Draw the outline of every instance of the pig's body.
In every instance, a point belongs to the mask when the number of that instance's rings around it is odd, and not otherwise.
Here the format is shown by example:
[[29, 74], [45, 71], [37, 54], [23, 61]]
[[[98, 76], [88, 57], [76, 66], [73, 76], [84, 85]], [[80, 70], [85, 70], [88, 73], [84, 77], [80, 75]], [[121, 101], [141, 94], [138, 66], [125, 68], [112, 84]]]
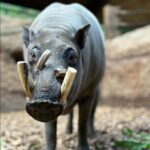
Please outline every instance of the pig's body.
[[82, 60], [80, 65], [80, 69], [78, 71], [78, 75], [73, 89], [68, 98], [68, 101], [70, 101], [69, 106], [64, 111], [64, 112], [68, 112], [73, 105], [74, 105], [77, 100], [85, 96], [91, 92], [93, 92], [93, 88], [96, 86], [103, 75], [104, 69], [104, 49], [103, 44], [104, 42], [102, 30], [98, 22], [94, 16], [86, 9], [82, 6], [78, 4], [65, 5], [57, 3], [49, 6], [39, 15], [33, 23], [31, 27], [31, 30], [35, 31], [35, 33], [40, 31], [41, 30], [53, 30], [58, 32], [64, 32], [70, 37], [75, 34], [75, 32], [79, 30], [82, 27], [87, 24], [91, 25], [88, 36], [86, 40], [86, 43], [82, 52], [81, 57], [82, 55]]
[[[56, 3], [49, 6], [38, 16], [30, 27], [30, 31], [32, 31], [37, 35], [42, 32], [42, 37], [32, 43], [38, 43], [37, 41], [41, 42], [44, 38], [47, 40], [52, 38], [53, 34], [58, 34], [57, 37], [62, 34], [61, 38], [65, 42], [70, 44], [70, 41], [74, 44], [74, 48], [79, 49], [79, 47], [75, 41], [70, 40], [82, 27], [90, 23], [90, 27], [85, 40], [84, 47], [79, 52], [79, 57], [78, 66], [76, 67], [77, 71], [77, 75], [71, 91], [67, 99], [67, 104], [64, 106], [62, 114], [68, 113], [73, 107], [77, 102], [79, 105], [79, 126], [78, 130], [79, 134], [79, 139], [78, 144], [79, 142], [78, 150], [88, 150], [87, 137], [87, 123], [89, 128], [89, 132], [94, 133], [93, 122], [94, 114], [98, 98], [99, 92], [99, 87], [98, 89], [99, 82], [103, 76], [104, 72], [104, 42], [102, 30], [97, 20], [92, 13], [82, 6], [78, 4], [62, 5], [64, 4]], [[56, 144], [56, 121], [51, 123], [46, 123], [47, 145], [47, 150], [55, 150]], [[44, 71], [47, 72], [44, 68], [43, 71], [38, 72], [41, 79], [38, 76], [38, 82], [36, 85], [34, 93], [38, 93], [37, 87], [42, 85], [43, 86], [50, 84], [51, 81], [47, 79], [48, 77], [44, 75]], [[54, 41], [49, 45], [51, 45], [52, 55], [47, 62], [45, 66], [53, 66], [53, 64], [58, 64], [59, 60], [52, 58], [58, 52], [52, 47], [56, 47], [58, 43], [53, 46]], [[25, 52], [26, 57], [30, 53]], [[33, 96], [33, 99], [36, 99], [35, 96]], [[39, 84], [39, 82], [45, 82], [43, 83]], [[49, 77], [52, 76], [50, 73]], [[30, 47], [31, 43], [28, 47]]]

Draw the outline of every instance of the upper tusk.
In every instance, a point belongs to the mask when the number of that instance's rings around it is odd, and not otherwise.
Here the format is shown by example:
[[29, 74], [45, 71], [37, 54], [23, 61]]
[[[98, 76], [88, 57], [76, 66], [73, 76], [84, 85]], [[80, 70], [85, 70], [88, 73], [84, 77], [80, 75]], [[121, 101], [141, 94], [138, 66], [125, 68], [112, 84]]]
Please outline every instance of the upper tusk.
[[77, 70], [71, 67], [68, 67], [66, 74], [61, 87], [61, 101], [62, 103], [66, 100], [68, 95], [70, 91], [76, 76], [77, 72]]
[[32, 94], [30, 88], [30, 87], [28, 83], [28, 66], [26, 62], [24, 61], [20, 61], [17, 63], [17, 67], [20, 79], [23, 87], [27, 96], [31, 99]]
[[44, 66], [51, 53], [51, 51], [50, 50], [46, 50], [39, 59], [37, 63], [37, 66], [36, 66], [38, 70], [39, 70], [43, 69]]

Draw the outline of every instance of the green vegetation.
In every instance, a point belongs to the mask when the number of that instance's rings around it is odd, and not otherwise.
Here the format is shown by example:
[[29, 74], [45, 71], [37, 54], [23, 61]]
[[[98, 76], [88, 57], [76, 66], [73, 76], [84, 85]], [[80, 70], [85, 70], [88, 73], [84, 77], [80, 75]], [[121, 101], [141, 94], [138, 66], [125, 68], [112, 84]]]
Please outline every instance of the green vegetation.
[[1, 15], [7, 15], [12, 17], [23, 18], [25, 19], [30, 18], [34, 18], [38, 15], [39, 11], [32, 9], [27, 8], [14, 5], [0, 2], [0, 11]]
[[123, 137], [122, 140], [116, 141], [115, 144], [117, 147], [124, 148], [126, 150], [150, 150], [150, 134], [146, 133], [137, 133], [128, 128], [125, 128], [122, 132]]
[[0, 139], [0, 149], [7, 147], [6, 146], [6, 142], [2, 139]]
[[118, 26], [117, 28], [120, 32], [120, 33], [124, 34], [123, 33], [129, 32], [139, 27], [124, 26]]

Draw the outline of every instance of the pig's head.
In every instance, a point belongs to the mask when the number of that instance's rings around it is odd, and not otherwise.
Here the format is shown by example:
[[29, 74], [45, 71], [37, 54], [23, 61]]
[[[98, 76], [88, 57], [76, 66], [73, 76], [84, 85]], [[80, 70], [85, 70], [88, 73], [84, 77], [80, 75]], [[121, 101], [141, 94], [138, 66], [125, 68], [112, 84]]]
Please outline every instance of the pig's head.
[[59, 33], [58, 31], [54, 30], [42, 30], [36, 33], [30, 29], [24, 26], [23, 35], [23, 39], [25, 47], [24, 51], [25, 59], [28, 65], [27, 82], [31, 95], [31, 100], [27, 101], [26, 108], [27, 112], [35, 119], [39, 121], [46, 122], [54, 121], [59, 115], [63, 113], [64, 108], [64, 104], [60, 101], [61, 95], [61, 87], [67, 68], [70, 66], [78, 70], [80, 63], [80, 57], [81, 51], [84, 47], [85, 42], [88, 31], [90, 25], [86, 25], [74, 33], [74, 35], [69, 36], [63, 32]]

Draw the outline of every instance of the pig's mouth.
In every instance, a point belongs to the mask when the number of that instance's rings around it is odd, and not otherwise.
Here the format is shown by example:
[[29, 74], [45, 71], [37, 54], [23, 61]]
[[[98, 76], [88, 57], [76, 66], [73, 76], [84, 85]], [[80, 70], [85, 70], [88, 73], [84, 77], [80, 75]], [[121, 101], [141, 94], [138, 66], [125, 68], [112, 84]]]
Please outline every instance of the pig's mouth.
[[26, 104], [26, 109], [27, 113], [35, 119], [42, 122], [51, 122], [57, 119], [57, 118], [61, 113], [62, 115], [63, 109], [63, 105], [59, 102], [54, 102], [50, 100], [37, 99], [37, 100], [28, 101]]

